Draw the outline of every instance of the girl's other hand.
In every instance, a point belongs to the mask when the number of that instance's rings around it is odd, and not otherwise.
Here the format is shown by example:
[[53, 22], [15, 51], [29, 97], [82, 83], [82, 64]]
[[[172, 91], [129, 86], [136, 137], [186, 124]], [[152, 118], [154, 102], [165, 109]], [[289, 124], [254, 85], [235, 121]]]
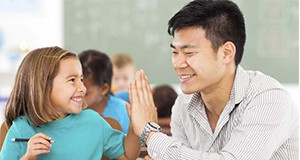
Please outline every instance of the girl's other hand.
[[28, 142], [27, 146], [27, 150], [26, 154], [22, 157], [22, 160], [26, 160], [24, 159], [31, 160], [36, 160], [38, 157], [38, 155], [48, 153], [50, 152], [51, 144], [51, 137], [48, 136], [42, 133], [38, 133], [33, 136], [32, 136]]

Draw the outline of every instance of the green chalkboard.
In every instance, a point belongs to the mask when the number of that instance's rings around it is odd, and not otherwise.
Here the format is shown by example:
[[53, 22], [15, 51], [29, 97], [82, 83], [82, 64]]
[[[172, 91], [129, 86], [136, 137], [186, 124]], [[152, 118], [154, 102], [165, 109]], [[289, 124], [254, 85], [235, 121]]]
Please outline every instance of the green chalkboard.
[[[132, 57], [136, 64], [137, 68], [143, 68], [148, 75], [152, 83], [179, 83], [171, 64], [171, 50], [169, 46], [172, 39], [167, 33], [167, 21], [183, 6], [190, 0], [64, 0], [64, 32], [65, 48], [78, 53], [83, 50], [88, 49], [97, 49], [111, 55], [117, 52], [126, 52]], [[246, 23], [247, 37], [244, 56], [241, 64], [246, 69], [259, 70], [277, 79], [283, 83], [298, 83], [299, 73], [299, 43], [298, 39], [299, 31], [299, 15], [298, 0], [235, 0], [244, 14]]]

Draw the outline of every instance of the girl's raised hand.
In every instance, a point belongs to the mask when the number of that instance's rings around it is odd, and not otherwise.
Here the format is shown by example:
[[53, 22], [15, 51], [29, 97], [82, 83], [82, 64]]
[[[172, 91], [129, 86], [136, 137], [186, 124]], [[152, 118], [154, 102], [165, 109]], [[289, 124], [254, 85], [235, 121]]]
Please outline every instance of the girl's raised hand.
[[135, 80], [134, 82], [130, 84], [129, 92], [131, 111], [130, 113], [134, 131], [138, 137], [139, 136], [140, 136], [145, 126], [148, 122], [156, 122], [157, 124], [157, 110], [155, 105], [153, 99], [152, 91], [150, 87], [150, 83], [146, 75], [145, 75], [143, 70], [140, 70], [136, 72], [135, 76]]
[[30, 160], [34, 160], [38, 158], [38, 155], [48, 153], [50, 152], [52, 138], [42, 133], [38, 133], [33, 136], [32, 136], [28, 142], [27, 146], [27, 150], [26, 154], [22, 157], [22, 160], [26, 160], [24, 159]]

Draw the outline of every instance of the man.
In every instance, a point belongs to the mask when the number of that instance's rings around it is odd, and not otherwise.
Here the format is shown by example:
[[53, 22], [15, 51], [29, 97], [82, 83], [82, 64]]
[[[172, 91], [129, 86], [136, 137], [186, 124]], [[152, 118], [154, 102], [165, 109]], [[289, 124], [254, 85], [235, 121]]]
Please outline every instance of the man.
[[141, 143], [147, 146], [148, 155], [154, 159], [163, 159], [170, 160], [185, 159], [192, 160], [196, 159], [215, 160], [220, 159], [271, 160], [293, 159], [298, 160], [298, 110], [290, 95], [276, 80], [257, 71], [246, 71], [239, 64], [242, 58], [245, 39], [245, 29], [244, 18], [237, 5], [230, 1], [195, 0], [186, 5], [170, 19], [168, 31], [174, 37], [171, 46], [173, 51], [172, 64], [179, 78], [183, 94], [179, 95], [172, 110], [171, 129], [172, 137], [162, 134], [157, 123], [157, 115], [149, 87], [149, 82], [143, 71], [137, 71], [136, 80], [130, 86], [130, 93], [133, 125], [135, 133], [140, 136]]

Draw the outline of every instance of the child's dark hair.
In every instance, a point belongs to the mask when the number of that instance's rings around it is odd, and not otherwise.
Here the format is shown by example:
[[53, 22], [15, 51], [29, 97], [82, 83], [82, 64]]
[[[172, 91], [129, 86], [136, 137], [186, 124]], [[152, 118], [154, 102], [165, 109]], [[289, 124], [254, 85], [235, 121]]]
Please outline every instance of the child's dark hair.
[[86, 77], [90, 75], [92, 76], [93, 81], [95, 85], [101, 86], [107, 83], [109, 87], [109, 92], [111, 89], [111, 83], [113, 71], [112, 70], [112, 64], [110, 58], [105, 53], [95, 50], [85, 50], [78, 55], [81, 63], [82, 64], [83, 72], [84, 76]]
[[153, 92], [153, 96], [154, 102], [157, 108], [158, 116], [158, 118], [163, 118], [172, 116], [171, 115], [171, 111], [176, 99], [178, 95], [177, 93], [171, 86], [167, 85], [162, 85], [154, 87]]

